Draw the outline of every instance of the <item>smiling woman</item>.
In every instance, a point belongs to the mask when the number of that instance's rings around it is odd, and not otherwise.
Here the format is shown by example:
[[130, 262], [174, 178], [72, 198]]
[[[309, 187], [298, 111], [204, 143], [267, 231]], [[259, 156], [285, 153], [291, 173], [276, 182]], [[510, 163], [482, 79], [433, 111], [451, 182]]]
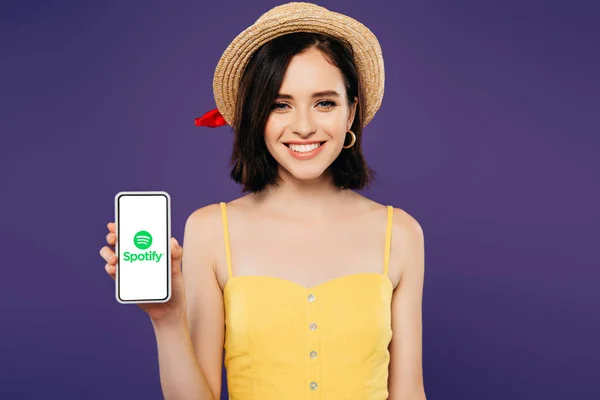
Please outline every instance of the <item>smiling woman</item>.
[[213, 87], [217, 108], [196, 121], [199, 126], [231, 125], [234, 135], [230, 177], [249, 193], [233, 200], [198, 208], [186, 220], [183, 253], [183, 286], [174, 278], [172, 304], [158, 310], [153, 321], [158, 343], [161, 381], [166, 399], [220, 399], [223, 360], [226, 366], [228, 394], [231, 400], [369, 399], [374, 400], [425, 400], [421, 358], [421, 302], [424, 272], [424, 235], [418, 222], [402, 209], [376, 202], [354, 191], [370, 185], [374, 177], [364, 158], [361, 150], [363, 129], [379, 109], [383, 95], [384, 73], [380, 44], [371, 31], [354, 19], [313, 4], [293, 2], [273, 8], [235, 38], [222, 55], [214, 74]]

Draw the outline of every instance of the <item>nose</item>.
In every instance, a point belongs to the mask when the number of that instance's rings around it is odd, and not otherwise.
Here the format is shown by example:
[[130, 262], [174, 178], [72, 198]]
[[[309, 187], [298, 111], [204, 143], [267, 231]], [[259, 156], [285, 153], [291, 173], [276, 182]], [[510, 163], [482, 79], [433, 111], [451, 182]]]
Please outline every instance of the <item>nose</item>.
[[292, 132], [299, 135], [304, 138], [315, 132], [315, 125], [310, 111], [298, 109], [294, 118], [291, 126]]

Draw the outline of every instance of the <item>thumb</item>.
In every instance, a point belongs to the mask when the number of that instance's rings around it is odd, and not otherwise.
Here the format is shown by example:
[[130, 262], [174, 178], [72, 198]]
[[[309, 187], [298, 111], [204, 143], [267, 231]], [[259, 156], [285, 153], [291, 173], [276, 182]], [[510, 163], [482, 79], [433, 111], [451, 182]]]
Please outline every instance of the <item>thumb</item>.
[[173, 237], [171, 239], [171, 255], [173, 272], [179, 272], [181, 269], [181, 262], [183, 253], [183, 249], [179, 244], [177, 240]]

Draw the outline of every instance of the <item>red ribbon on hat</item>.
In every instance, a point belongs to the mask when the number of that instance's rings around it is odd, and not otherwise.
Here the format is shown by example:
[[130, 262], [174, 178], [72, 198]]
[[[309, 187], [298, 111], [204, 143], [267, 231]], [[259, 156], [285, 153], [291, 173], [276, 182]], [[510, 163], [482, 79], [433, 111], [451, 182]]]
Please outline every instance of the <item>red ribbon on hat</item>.
[[211, 128], [222, 126], [227, 124], [227, 123], [217, 108], [209, 111], [199, 118], [195, 118], [195, 125], [200, 126], [213, 127]]

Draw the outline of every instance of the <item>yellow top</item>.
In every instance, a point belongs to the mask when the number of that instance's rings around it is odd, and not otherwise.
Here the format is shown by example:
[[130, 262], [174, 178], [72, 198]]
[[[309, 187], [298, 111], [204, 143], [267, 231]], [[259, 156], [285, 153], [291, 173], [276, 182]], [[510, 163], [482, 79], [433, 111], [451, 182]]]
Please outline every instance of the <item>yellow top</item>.
[[389, 398], [387, 389], [389, 357], [388, 346], [392, 337], [391, 322], [391, 302], [393, 285], [388, 275], [393, 207], [388, 205], [388, 212], [383, 273], [373, 272], [357, 273], [338, 277], [309, 288], [282, 278], [267, 276], [233, 276], [232, 271], [226, 204], [221, 202], [227, 265], [229, 278], [224, 287], [225, 321], [225, 362], [230, 400], [304, 400], [308, 399], [383, 400]]

